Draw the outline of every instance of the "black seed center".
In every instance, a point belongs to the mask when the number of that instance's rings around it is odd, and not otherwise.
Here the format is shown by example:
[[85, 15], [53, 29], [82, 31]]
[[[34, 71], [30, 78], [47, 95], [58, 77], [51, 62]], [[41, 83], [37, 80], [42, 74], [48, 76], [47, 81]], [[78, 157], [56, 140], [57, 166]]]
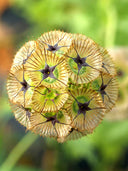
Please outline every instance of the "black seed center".
[[102, 84], [100, 88], [101, 93], [103, 91], [104, 91], [107, 86], [108, 85], [104, 85]]
[[78, 103], [79, 111], [81, 113], [85, 114], [87, 110], [88, 111], [92, 109], [91, 108], [87, 106], [89, 106], [89, 103], [87, 102], [83, 103]]
[[71, 133], [74, 131], [74, 128], [70, 128], [72, 129], [68, 132]]
[[23, 83], [22, 81], [21, 84], [25, 90], [26, 89], [28, 88], [28, 84], [25, 79], [24, 81], [23, 79]]
[[29, 119], [31, 115], [31, 112], [28, 110], [26, 110], [26, 117], [27, 115]]
[[52, 51], [58, 50], [57, 49], [57, 47], [50, 45], [49, 44], [49, 49], [47, 50]]
[[51, 121], [54, 126], [56, 123], [60, 123], [59, 122], [56, 117], [57, 116], [52, 116], [54, 117], [49, 117], [47, 118], [47, 122], [50, 122]]
[[81, 57], [78, 55], [77, 54], [77, 58], [73, 58], [73, 59], [77, 64], [81, 64], [81, 65], [85, 62], [83, 62]]
[[45, 71], [44, 69], [44, 73], [49, 75], [50, 73], [50, 69], [46, 69]]

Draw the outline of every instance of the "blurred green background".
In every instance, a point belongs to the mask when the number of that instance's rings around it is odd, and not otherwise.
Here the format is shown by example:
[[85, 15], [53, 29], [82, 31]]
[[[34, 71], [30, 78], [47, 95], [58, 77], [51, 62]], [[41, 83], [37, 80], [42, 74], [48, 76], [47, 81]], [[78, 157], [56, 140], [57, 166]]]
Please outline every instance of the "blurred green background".
[[[128, 11], [128, 0], [0, 0], [0, 171], [43, 171], [63, 171], [67, 170], [74, 171], [80, 170], [81, 171], [128, 171]], [[13, 114], [10, 109], [6, 92], [6, 79], [14, 56], [17, 50], [28, 40], [35, 40], [43, 33], [54, 29], [58, 29], [73, 33], [81, 33], [91, 38], [104, 47], [108, 49], [114, 60], [116, 65], [119, 82], [119, 97], [116, 107], [108, 114], [104, 120], [96, 129], [93, 134], [75, 141], [71, 141], [61, 144], [52, 139], [40, 137], [25, 131], [25, 128], [20, 125], [14, 118]]]

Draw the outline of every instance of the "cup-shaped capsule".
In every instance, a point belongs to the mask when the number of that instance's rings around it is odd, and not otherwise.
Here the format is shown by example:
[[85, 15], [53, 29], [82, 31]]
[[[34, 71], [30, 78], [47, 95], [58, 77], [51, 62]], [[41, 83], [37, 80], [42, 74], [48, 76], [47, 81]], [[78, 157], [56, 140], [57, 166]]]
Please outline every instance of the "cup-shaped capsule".
[[7, 88], [9, 99], [14, 103], [19, 103], [25, 107], [29, 105], [31, 103], [31, 99], [34, 91], [34, 86], [32, 81], [29, 77], [27, 73], [24, 71], [23, 66], [24, 65], [20, 66], [13, 67], [13, 70], [10, 71], [7, 81]]
[[36, 88], [33, 95], [32, 100], [33, 109], [40, 112], [53, 112], [58, 110], [63, 106], [66, 101], [68, 97], [68, 95], [67, 91], [63, 89], [59, 90], [48, 88], [41, 86], [37, 88]]
[[71, 122], [70, 116], [66, 115], [65, 110], [60, 110], [56, 112], [36, 113], [38, 112], [33, 113], [30, 120], [31, 126], [30, 130], [31, 130], [37, 134], [42, 135], [40, 136], [52, 137], [56, 138], [66, 136], [71, 128], [70, 124]]
[[99, 49], [97, 45], [94, 41], [89, 38], [79, 35], [77, 35], [73, 41], [71, 46], [67, 53], [64, 55], [66, 59], [69, 76], [75, 84], [80, 84], [87, 83], [93, 80], [97, 77], [98, 77], [102, 64], [102, 58]]
[[92, 90], [91, 90], [84, 88], [83, 89], [79, 89], [74, 91], [70, 91], [70, 95], [65, 105], [67, 109], [69, 112], [70, 116], [72, 119], [72, 127], [75, 128], [76, 128], [81, 131], [87, 131], [89, 132], [93, 130], [97, 127], [104, 117], [104, 110], [105, 108], [100, 97], [97, 93]]
[[67, 86], [68, 78], [68, 73], [66, 68], [65, 59], [63, 58], [59, 58], [58, 55], [52, 53], [45, 50], [46, 49], [40, 50], [42, 49], [36, 49], [36, 51], [32, 53], [31, 57], [27, 60], [25, 67], [27, 72], [29, 76], [32, 80], [35, 85], [38, 86], [42, 85], [46, 86], [50, 88], [60, 88], [65, 87]]
[[91, 83], [92, 89], [98, 92], [101, 97], [104, 104], [106, 108], [106, 112], [108, 112], [114, 107], [118, 97], [118, 84], [116, 76], [112, 76], [109, 74], [105, 74], [101, 73], [100, 76]]
[[64, 54], [70, 46], [72, 41], [72, 35], [68, 33], [62, 31], [58, 31], [54, 30], [56, 31], [52, 31], [42, 34], [41, 37], [39, 37], [37, 41], [39, 45], [40, 48], [44, 48], [53, 53], [56, 53], [60, 55]]

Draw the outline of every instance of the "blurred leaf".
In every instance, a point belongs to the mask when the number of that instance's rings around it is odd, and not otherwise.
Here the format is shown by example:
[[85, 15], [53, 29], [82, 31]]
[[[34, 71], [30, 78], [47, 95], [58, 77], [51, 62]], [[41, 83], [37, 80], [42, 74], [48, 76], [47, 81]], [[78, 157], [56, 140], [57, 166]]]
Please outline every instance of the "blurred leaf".
[[29, 167], [22, 166], [18, 166], [14, 168], [13, 167], [13, 171], [42, 171], [42, 169], [34, 168], [29, 166]]

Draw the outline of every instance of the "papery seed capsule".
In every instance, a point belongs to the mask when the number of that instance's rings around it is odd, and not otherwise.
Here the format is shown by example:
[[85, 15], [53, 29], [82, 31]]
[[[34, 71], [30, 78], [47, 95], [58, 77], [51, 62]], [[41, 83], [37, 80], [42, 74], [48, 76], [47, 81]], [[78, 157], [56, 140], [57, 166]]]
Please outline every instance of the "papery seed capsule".
[[33, 91], [34, 87], [31, 80], [23, 69], [23, 66], [17, 66], [12, 68], [14, 69], [10, 71], [7, 82], [7, 87], [8, 95], [10, 100], [15, 103], [19, 103], [25, 107], [26, 106], [30, 104], [31, 102], [31, 98], [33, 94]]
[[16, 54], [14, 58], [12, 67], [15, 66], [21, 65], [26, 63], [26, 62], [33, 52], [35, 51], [36, 47], [36, 42], [34, 41], [30, 41], [26, 43], [25, 44], [25, 45], [20, 48], [20, 49]]
[[98, 125], [102, 120], [104, 116], [104, 110], [105, 108], [103, 104], [101, 99], [97, 93], [91, 90], [89, 90], [85, 88], [81, 89], [80, 89], [73, 91], [70, 92], [70, 95], [65, 105], [65, 106], [69, 112], [71, 117], [73, 121], [72, 122], [72, 127], [80, 130], [81, 131], [87, 131], [89, 132], [96, 128]]
[[103, 59], [102, 64], [102, 70], [100, 70], [104, 73], [106, 73], [112, 75], [116, 75], [116, 71], [115, 68], [114, 63], [111, 57], [106, 49], [102, 47], [99, 47], [102, 58]]
[[47, 54], [45, 50], [36, 49], [36, 50], [31, 56], [26, 63], [25, 67], [28, 74], [32, 80], [35, 85], [38, 86], [42, 85], [46, 86], [50, 88], [62, 88], [67, 86], [68, 79], [68, 75], [66, 67], [65, 60], [64, 58], [60, 58], [55, 54], [50, 53], [52, 52], [47, 52]]
[[70, 124], [71, 122], [70, 116], [66, 115], [65, 110], [61, 109], [63, 110], [60, 110], [56, 112], [43, 113], [39, 114], [41, 113], [36, 113], [36, 112], [32, 114], [30, 121], [31, 125], [31, 127], [30, 129], [37, 134], [42, 135], [40, 136], [55, 137], [59, 137], [66, 136], [71, 128]]
[[56, 31], [52, 31], [42, 34], [42, 35], [37, 41], [38, 43], [40, 48], [43, 49], [43, 48], [48, 49], [46, 50], [53, 52], [51, 53], [56, 53], [61, 54], [65, 53], [70, 46], [71, 44], [72, 38], [71, 34], [61, 31], [58, 31], [54, 30]]
[[67, 91], [63, 89], [59, 90], [59, 89], [57, 90], [41, 86], [37, 88], [36, 88], [33, 95], [32, 100], [33, 109], [40, 112], [53, 112], [58, 110], [63, 106], [66, 101], [68, 97], [68, 95]]
[[70, 48], [66, 54], [65, 53], [65, 57], [67, 62], [67, 67], [69, 75], [73, 82], [77, 84], [87, 83], [96, 78], [99, 74], [99, 70], [101, 69], [102, 61], [102, 57], [101, 57], [99, 49], [96, 43], [92, 40], [84, 36], [80, 35], [76, 35], [72, 42], [72, 44]]
[[117, 78], [113, 76], [112, 76], [109, 74], [102, 74], [101, 72], [101, 74], [97, 79], [93, 81], [91, 85], [92, 85], [92, 89], [98, 92], [102, 98], [103, 103], [104, 103], [106, 108], [106, 112], [109, 112], [114, 106], [117, 100], [118, 94], [118, 85]]
[[[68, 134], [69, 135], [67, 135], [64, 137], [60, 137], [56, 140], [61, 143], [62, 143], [69, 140], [76, 140], [83, 137], [83, 136], [87, 136], [85, 135], [89, 134], [89, 132], [87, 131], [82, 132], [77, 129], [73, 128], [71, 128], [71, 129]], [[90, 132], [90, 134], [91, 133], [93, 132]]]
[[12, 104], [11, 102], [11, 107], [14, 113], [14, 115], [17, 121], [28, 129], [30, 128], [30, 122], [31, 112], [31, 108], [24, 108], [22, 105], [18, 104]]

